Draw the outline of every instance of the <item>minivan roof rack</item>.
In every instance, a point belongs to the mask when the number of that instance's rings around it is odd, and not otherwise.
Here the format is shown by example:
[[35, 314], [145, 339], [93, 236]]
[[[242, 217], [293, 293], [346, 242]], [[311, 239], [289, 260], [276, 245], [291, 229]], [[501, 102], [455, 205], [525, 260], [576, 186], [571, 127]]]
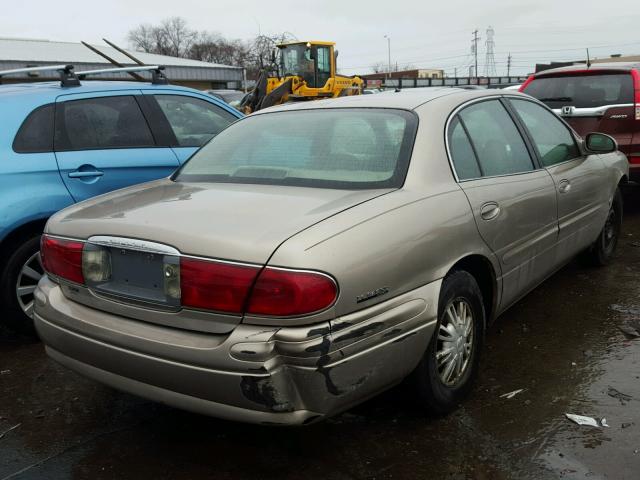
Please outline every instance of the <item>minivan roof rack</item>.
[[161, 85], [166, 85], [169, 83], [163, 71], [166, 67], [157, 65], [152, 66], [146, 65], [137, 65], [139, 66], [124, 67], [110, 68], [82, 71], [75, 73], [79, 79], [83, 79], [89, 75], [97, 75], [107, 73], [128, 73], [146, 71], [150, 72], [152, 77], [152, 84]]
[[80, 86], [80, 82], [73, 70], [75, 66], [71, 65], [60, 64], [58, 65], [28, 67], [16, 69], [0, 71], [0, 82], [3, 76], [11, 74], [27, 73], [31, 73], [47, 71], [57, 71], [59, 74], [62, 87]]

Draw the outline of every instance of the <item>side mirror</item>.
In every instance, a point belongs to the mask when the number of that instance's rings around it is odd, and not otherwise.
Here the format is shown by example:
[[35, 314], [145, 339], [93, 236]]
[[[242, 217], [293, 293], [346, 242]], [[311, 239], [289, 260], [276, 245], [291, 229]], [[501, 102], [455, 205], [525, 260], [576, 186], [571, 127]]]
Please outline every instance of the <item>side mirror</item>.
[[585, 145], [587, 149], [591, 152], [598, 153], [610, 153], [616, 151], [618, 147], [617, 143], [614, 138], [608, 135], [600, 133], [589, 133], [586, 137], [585, 141]]

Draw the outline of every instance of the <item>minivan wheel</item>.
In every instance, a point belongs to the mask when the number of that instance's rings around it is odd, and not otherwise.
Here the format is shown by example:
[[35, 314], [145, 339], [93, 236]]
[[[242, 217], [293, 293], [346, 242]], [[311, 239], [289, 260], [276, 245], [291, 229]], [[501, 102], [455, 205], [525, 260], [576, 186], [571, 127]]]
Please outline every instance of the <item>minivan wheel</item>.
[[13, 251], [7, 253], [8, 258], [6, 266], [0, 274], [0, 296], [2, 308], [0, 312], [0, 318], [4, 324], [18, 332], [31, 335], [35, 334], [32, 317], [34, 304], [34, 293], [38, 282], [44, 273], [40, 259], [39, 249], [40, 245], [40, 234], [29, 238], [22, 243], [16, 245]]
[[414, 373], [414, 377], [421, 400], [430, 411], [436, 414], [444, 414], [454, 410], [469, 392], [477, 373], [484, 336], [485, 314], [481, 292], [474, 277], [466, 271], [455, 271], [444, 278], [439, 298], [438, 317], [435, 331], [425, 354]]
[[599, 266], [607, 265], [612, 259], [616, 249], [619, 238], [622, 225], [623, 199], [619, 188], [616, 191], [603, 228], [595, 242], [590, 248], [588, 252], [590, 263]]

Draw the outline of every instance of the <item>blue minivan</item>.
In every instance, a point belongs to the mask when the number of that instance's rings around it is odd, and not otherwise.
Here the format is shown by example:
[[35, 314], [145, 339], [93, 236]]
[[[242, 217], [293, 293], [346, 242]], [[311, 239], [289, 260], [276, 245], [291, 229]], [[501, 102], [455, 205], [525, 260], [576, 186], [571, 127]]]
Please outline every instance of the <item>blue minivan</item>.
[[168, 176], [201, 146], [227, 126], [243, 115], [216, 97], [189, 88], [159, 83], [100, 81], [81, 81], [62, 77], [62, 82], [44, 82], [0, 85], [0, 223], [0, 319], [5, 324], [25, 333], [33, 332], [31, 317], [34, 290], [43, 272], [39, 256], [39, 239], [46, 221], [53, 213], [74, 203], [120, 188]]

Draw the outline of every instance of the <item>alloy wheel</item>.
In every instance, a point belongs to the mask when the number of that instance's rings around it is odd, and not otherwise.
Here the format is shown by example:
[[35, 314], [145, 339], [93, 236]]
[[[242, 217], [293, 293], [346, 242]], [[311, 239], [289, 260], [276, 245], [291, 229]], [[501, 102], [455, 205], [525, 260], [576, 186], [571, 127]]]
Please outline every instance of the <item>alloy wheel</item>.
[[455, 386], [464, 376], [469, 366], [474, 344], [474, 320], [472, 310], [469, 304], [466, 300], [459, 298], [449, 303], [445, 309], [439, 326], [436, 349], [436, 363], [439, 376], [443, 384], [450, 387]]
[[34, 302], [34, 293], [38, 283], [44, 274], [44, 270], [39, 251], [30, 256], [23, 266], [18, 276], [16, 284], [16, 294], [19, 305], [23, 312], [30, 318], [33, 316]]

